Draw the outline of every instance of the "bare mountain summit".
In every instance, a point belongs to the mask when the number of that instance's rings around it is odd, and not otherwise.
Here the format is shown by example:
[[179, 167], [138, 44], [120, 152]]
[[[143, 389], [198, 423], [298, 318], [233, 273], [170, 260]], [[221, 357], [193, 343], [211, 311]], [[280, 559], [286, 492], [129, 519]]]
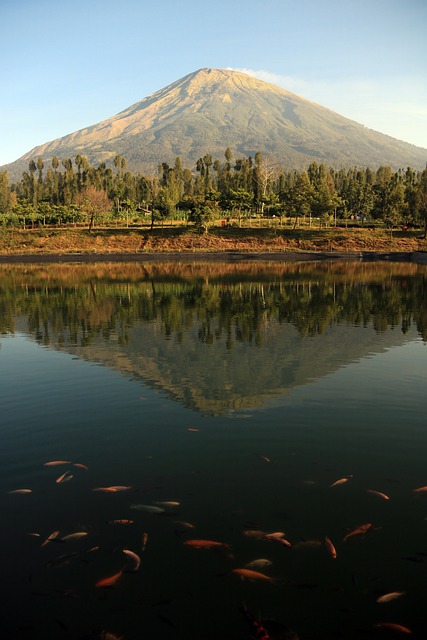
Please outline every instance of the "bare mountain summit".
[[371, 130], [334, 112], [276, 86], [256, 79], [243, 73], [229, 70], [204, 68], [188, 75], [138, 102], [109, 119], [35, 148], [13, 163], [5, 166], [15, 178], [28, 168], [28, 160], [42, 157], [46, 164], [53, 156], [74, 158], [77, 154], [85, 155], [93, 165], [110, 161], [118, 154], [126, 158], [128, 170], [154, 173], [161, 162], [173, 163], [176, 157], [180, 155], [184, 165], [193, 168], [197, 159], [207, 153], [222, 160], [225, 149], [230, 146], [236, 156], [254, 156], [257, 151], [278, 162], [281, 167], [288, 169], [302, 169], [313, 161], [335, 167], [362, 166], [375, 168], [385, 163], [395, 169], [410, 166], [416, 169], [424, 169], [427, 158], [427, 150]]

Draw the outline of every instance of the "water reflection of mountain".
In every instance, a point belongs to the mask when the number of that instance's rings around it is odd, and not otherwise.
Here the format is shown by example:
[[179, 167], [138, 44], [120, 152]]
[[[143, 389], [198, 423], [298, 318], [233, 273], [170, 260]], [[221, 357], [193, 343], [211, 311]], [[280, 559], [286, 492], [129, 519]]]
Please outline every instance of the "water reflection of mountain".
[[284, 266], [246, 271], [233, 266], [232, 272], [188, 270], [162, 272], [158, 265], [148, 272], [143, 270], [124, 277], [112, 268], [103, 272], [72, 269], [65, 275], [58, 273], [58, 267], [22, 273], [10, 268], [1, 281], [1, 330], [22, 330], [44, 344], [102, 364], [163, 391], [179, 402], [198, 411], [212, 413], [256, 407], [269, 399], [283, 397], [292, 389], [332, 372], [340, 367], [424, 334], [426, 269], [415, 265], [351, 265]]

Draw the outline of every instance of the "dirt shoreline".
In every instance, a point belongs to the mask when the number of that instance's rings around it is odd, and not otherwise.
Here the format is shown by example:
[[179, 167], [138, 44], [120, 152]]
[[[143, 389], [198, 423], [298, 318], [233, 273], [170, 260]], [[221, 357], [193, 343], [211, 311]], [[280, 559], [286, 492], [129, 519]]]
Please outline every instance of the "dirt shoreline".
[[158, 252], [136, 253], [88, 253], [28, 254], [0, 254], [0, 264], [75, 263], [126, 262], [263, 262], [280, 261], [284, 262], [331, 261], [358, 261], [362, 262], [377, 261], [412, 262], [420, 264], [427, 264], [427, 252], [396, 252], [362, 251], [347, 252], [341, 251], [322, 252], [310, 251], [293, 252], [291, 251], [271, 252], [228, 251], [218, 252]]

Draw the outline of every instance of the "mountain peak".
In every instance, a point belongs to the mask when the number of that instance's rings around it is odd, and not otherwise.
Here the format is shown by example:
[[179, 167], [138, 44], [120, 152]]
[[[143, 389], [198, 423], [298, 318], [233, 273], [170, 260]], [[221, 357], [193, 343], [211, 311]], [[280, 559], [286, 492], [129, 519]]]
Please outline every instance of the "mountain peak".
[[74, 158], [77, 154], [85, 155], [93, 165], [102, 162], [111, 163], [117, 154], [126, 158], [129, 170], [154, 173], [161, 162], [173, 163], [176, 157], [180, 156], [184, 165], [193, 169], [198, 158], [208, 153], [221, 159], [226, 148], [230, 147], [236, 156], [253, 156], [259, 151], [287, 169], [302, 169], [315, 160], [337, 168], [349, 166], [368, 166], [374, 168], [386, 163], [395, 169], [408, 166], [418, 169], [424, 168], [427, 156], [426, 150], [373, 131], [332, 111], [276, 86], [240, 72], [228, 69], [205, 67], [189, 74], [127, 108], [109, 119], [35, 148], [10, 165], [5, 165], [13, 177], [19, 178], [23, 170], [27, 170], [29, 160], [41, 157], [48, 163], [53, 156]]

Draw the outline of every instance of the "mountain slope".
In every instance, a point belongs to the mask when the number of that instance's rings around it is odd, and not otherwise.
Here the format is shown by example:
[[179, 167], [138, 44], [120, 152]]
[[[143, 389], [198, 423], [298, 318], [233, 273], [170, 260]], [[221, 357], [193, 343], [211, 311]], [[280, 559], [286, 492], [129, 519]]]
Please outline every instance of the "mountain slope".
[[231, 147], [235, 156], [254, 155], [258, 151], [276, 161], [284, 168], [299, 169], [307, 166], [311, 161], [324, 162], [329, 166], [369, 166], [373, 168], [385, 163], [395, 169], [408, 166], [420, 169], [424, 167], [427, 159], [427, 150], [373, 131], [332, 111], [269, 83], [263, 82], [243, 73], [222, 69], [202, 69], [190, 74], [102, 122], [34, 148], [17, 161], [6, 166], [16, 178], [28, 167], [28, 160], [42, 156], [46, 164], [53, 156], [74, 158], [78, 154], [86, 155], [92, 164], [111, 161], [116, 154], [125, 157], [130, 171], [154, 172], [160, 162], [173, 163], [177, 156], [181, 157], [185, 166], [193, 167], [198, 158], [208, 153], [222, 159], [226, 147]]

